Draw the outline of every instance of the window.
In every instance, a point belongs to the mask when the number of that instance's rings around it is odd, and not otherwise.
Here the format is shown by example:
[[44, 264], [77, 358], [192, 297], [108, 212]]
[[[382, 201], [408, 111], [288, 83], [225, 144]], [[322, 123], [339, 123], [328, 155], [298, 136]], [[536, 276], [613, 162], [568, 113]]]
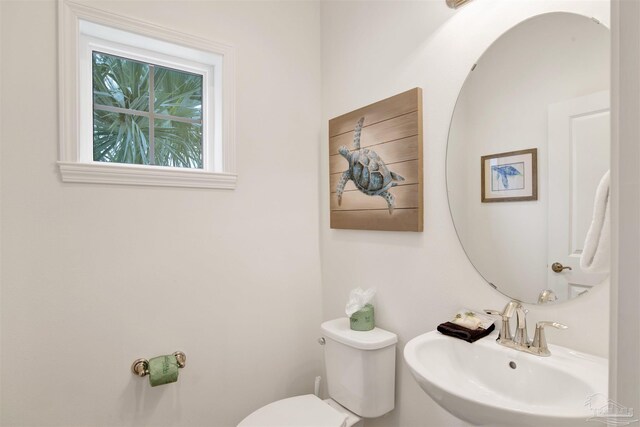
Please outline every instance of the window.
[[229, 46], [170, 31], [64, 0], [60, 4], [61, 33], [60, 86], [61, 117], [59, 165], [63, 181], [218, 188], [234, 188], [236, 180], [233, 117], [233, 49]]
[[203, 76], [93, 51], [92, 57], [93, 109], [93, 161], [203, 169], [203, 119], [202, 110], [203, 88]]

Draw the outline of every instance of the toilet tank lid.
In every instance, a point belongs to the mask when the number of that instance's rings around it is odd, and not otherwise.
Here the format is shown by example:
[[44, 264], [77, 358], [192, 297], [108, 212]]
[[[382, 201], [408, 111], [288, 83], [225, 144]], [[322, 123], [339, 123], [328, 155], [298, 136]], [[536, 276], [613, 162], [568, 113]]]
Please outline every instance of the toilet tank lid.
[[321, 328], [324, 335], [329, 338], [341, 343], [358, 349], [367, 350], [373, 350], [383, 348], [397, 343], [397, 335], [393, 333], [377, 327], [369, 331], [355, 331], [350, 329], [350, 324], [349, 319], [345, 317], [332, 320], [322, 323]]

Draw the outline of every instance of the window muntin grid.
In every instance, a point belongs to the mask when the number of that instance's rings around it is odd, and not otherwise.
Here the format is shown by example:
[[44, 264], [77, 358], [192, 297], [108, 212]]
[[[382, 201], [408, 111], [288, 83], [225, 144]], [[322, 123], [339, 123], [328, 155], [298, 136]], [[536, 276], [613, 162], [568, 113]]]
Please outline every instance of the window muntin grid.
[[[98, 161], [192, 168], [203, 169], [203, 75], [197, 74], [96, 51], [92, 51], [93, 103], [93, 160]], [[153, 100], [152, 109], [148, 101]]]

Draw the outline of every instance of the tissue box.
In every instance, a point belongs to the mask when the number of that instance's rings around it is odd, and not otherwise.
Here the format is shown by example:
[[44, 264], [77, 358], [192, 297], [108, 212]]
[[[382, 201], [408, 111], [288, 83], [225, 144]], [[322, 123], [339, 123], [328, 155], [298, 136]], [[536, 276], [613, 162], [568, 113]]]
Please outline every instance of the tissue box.
[[354, 313], [350, 318], [350, 329], [358, 331], [368, 331], [374, 329], [375, 325], [374, 312], [374, 307], [370, 304], [366, 304], [362, 309]]

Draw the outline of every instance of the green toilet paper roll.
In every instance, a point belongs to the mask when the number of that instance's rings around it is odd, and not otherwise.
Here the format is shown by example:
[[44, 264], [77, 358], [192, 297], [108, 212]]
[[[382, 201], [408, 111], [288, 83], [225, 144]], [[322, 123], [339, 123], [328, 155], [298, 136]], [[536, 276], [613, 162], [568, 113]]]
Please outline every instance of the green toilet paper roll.
[[176, 382], [178, 378], [178, 364], [175, 355], [165, 355], [149, 359], [149, 377], [150, 385], [153, 387], [164, 384]]
[[362, 309], [356, 312], [351, 316], [350, 321], [350, 329], [358, 331], [368, 331], [374, 329], [375, 325], [374, 312], [374, 307], [370, 304], [366, 304]]

